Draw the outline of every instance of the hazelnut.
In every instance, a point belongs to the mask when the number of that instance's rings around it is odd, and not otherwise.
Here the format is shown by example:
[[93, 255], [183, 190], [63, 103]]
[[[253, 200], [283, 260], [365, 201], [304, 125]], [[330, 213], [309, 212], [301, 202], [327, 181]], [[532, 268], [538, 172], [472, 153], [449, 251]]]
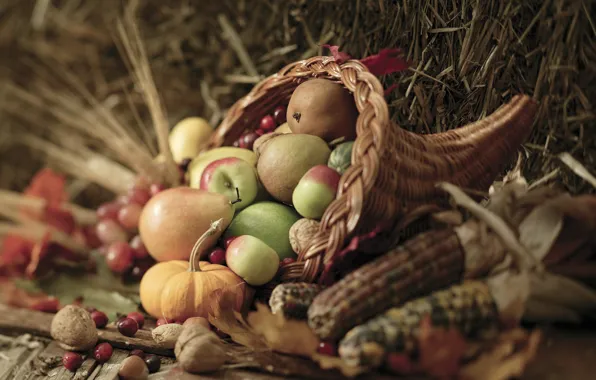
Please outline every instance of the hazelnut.
[[122, 361], [118, 373], [120, 379], [127, 380], [143, 380], [148, 378], [149, 372], [145, 361], [138, 356], [134, 355], [128, 357]]
[[89, 313], [84, 309], [78, 306], [72, 305], [67, 305], [55, 314], [52, 320], [51, 327], [51, 337], [56, 340], [63, 349], [70, 351], [84, 351], [93, 348], [97, 342], [98, 336], [95, 324]]
[[210, 329], [210, 325], [209, 321], [205, 318], [201, 317], [193, 317], [188, 319], [183, 323], [183, 327], [194, 324], [198, 324], [208, 329]]
[[319, 227], [319, 222], [315, 220], [303, 218], [299, 220], [293, 224], [289, 231], [289, 237], [291, 246], [295, 253], [299, 254], [302, 249], [304, 249], [318, 231]]
[[175, 347], [175, 352], [176, 358], [180, 366], [184, 371], [196, 374], [200, 373], [217, 371], [226, 363], [227, 355], [224, 349], [222, 342], [212, 331], [198, 323], [186, 325], [179, 337]]

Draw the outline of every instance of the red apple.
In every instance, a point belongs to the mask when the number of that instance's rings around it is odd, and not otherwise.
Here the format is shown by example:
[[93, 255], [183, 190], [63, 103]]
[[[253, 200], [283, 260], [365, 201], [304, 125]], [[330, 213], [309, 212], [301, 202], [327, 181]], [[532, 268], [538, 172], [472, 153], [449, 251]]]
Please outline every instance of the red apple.
[[251, 204], [256, 198], [258, 189], [258, 185], [255, 168], [245, 160], [235, 157], [227, 157], [212, 162], [206, 166], [202, 174], [200, 184], [200, 189], [215, 193], [218, 193], [227, 196], [233, 202], [237, 200], [239, 195], [241, 201], [235, 203], [235, 209], [239, 210], [244, 208]]
[[335, 199], [341, 175], [333, 169], [325, 165], [318, 165], [313, 167], [305, 173], [294, 190], [292, 197], [293, 204], [297, 212], [304, 217], [312, 219], [320, 219], [331, 202]]

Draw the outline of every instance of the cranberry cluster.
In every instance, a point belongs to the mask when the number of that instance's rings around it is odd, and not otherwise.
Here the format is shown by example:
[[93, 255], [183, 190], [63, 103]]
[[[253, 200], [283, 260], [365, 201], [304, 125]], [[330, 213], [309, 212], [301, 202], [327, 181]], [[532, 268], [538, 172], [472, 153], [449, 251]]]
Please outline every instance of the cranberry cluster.
[[95, 233], [99, 241], [100, 251], [104, 254], [106, 262], [111, 271], [133, 281], [139, 281], [143, 275], [155, 262], [149, 255], [138, 233], [139, 220], [144, 205], [155, 195], [165, 189], [161, 184], [151, 184], [142, 178], [139, 178], [126, 195], [120, 196], [114, 201], [102, 204], [97, 210], [98, 222], [95, 227]]
[[255, 140], [262, 135], [273, 132], [278, 127], [286, 122], [286, 106], [278, 106], [274, 111], [272, 115], [267, 115], [262, 118], [260, 122], [259, 127], [256, 131], [246, 132], [233, 144], [236, 147], [248, 149], [252, 149]]
[[[138, 330], [143, 327], [145, 320], [143, 314], [136, 312], [131, 312], [126, 316], [120, 318], [116, 324], [119, 332], [123, 335], [130, 337], [134, 336]], [[64, 367], [68, 370], [74, 372], [83, 364], [84, 358], [82, 354], [75, 352], [67, 352], [63, 355], [62, 362]], [[96, 345], [92, 353], [93, 358], [100, 363], [105, 363], [110, 359], [113, 353], [113, 348], [109, 343], [105, 342]], [[131, 351], [131, 355], [135, 355], [141, 357], [145, 362], [150, 373], [158, 372], [161, 362], [159, 358], [152, 355], [148, 356], [141, 350], [136, 349]], [[95, 324], [96, 328], [100, 329], [105, 327], [108, 323], [108, 318], [105, 313], [94, 308], [86, 308]]]

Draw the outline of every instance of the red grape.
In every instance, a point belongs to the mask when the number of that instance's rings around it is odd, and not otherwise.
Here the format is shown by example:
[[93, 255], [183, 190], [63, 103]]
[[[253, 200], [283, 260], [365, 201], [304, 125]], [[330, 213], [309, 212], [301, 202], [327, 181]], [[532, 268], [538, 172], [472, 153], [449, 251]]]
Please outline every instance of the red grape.
[[138, 326], [137, 321], [131, 318], [127, 317], [122, 319], [117, 323], [117, 325], [118, 331], [123, 335], [130, 337], [134, 336], [138, 330]]
[[100, 241], [104, 244], [110, 244], [116, 242], [125, 242], [128, 240], [128, 236], [121, 226], [113, 220], [108, 219], [99, 221], [96, 227], [96, 234]]
[[143, 209], [141, 205], [136, 203], [132, 203], [121, 208], [118, 214], [118, 220], [121, 225], [125, 228], [129, 230], [134, 230], [138, 228], [139, 220]]
[[247, 133], [241, 137], [243, 143], [243, 147], [246, 149], [252, 150], [253, 149], [254, 141], [260, 136], [256, 133], [254, 132], [251, 132]]
[[133, 281], [139, 282], [147, 271], [154, 265], [154, 260], [142, 259], [135, 262], [132, 267], [128, 274], [128, 278]]
[[134, 203], [138, 204], [142, 206], [146, 204], [149, 200], [151, 197], [151, 195], [148, 189], [144, 189], [134, 188], [128, 193], [129, 199], [129, 203]]
[[154, 196], [159, 193], [165, 190], [166, 188], [163, 184], [157, 183], [153, 183], [155, 184], [151, 184], [150, 188], [150, 192], [151, 196]]
[[95, 324], [96, 328], [102, 328], [106, 326], [108, 322], [108, 318], [106, 314], [100, 311], [94, 310], [90, 315], [93, 320]]
[[274, 130], [276, 128], [276, 124], [274, 118], [270, 115], [265, 115], [261, 120], [259, 129], [260, 129], [266, 132], [270, 132]]
[[83, 362], [83, 358], [79, 353], [71, 352], [67, 352], [63, 354], [62, 362], [63, 364], [66, 369], [72, 372], [74, 372], [79, 368], [80, 368]]
[[112, 346], [108, 343], [100, 343], [95, 347], [93, 355], [96, 361], [100, 363], [104, 363], [108, 361], [111, 357], [113, 352], [113, 350]]
[[148, 252], [139, 235], [135, 235], [132, 239], [131, 238], [130, 245], [133, 250], [133, 254], [135, 258], [136, 259], [140, 259], [147, 258], [148, 256]]
[[273, 116], [277, 124], [277, 125], [281, 125], [287, 121], [286, 117], [286, 113], [287, 113], [286, 107], [282, 106], [277, 106], [279, 107], [276, 107], [273, 113]]
[[111, 270], [116, 273], [123, 273], [129, 269], [133, 264], [133, 251], [129, 244], [125, 242], [116, 242], [111, 244], [106, 253], [105, 257], [106, 263]]
[[117, 220], [118, 213], [122, 205], [117, 202], [109, 202], [103, 204], [99, 206], [96, 212], [98, 219], [102, 220], [106, 219]]
[[337, 356], [337, 349], [336, 345], [330, 342], [326, 342], [324, 341], [319, 343], [318, 352], [319, 353], [323, 355], [332, 356]]
[[236, 236], [232, 236], [227, 238], [224, 240], [224, 248], [227, 249], [232, 242], [233, 241], [236, 239]]
[[223, 265], [225, 262], [225, 250], [223, 249], [218, 247], [218, 248], [213, 249], [211, 253], [209, 255], [209, 260], [212, 264], [216, 264]]
[[82, 227], [82, 233], [84, 238], [85, 244], [89, 247], [93, 249], [99, 248], [102, 244], [101, 240], [99, 240], [98, 235], [97, 237], [95, 226], [89, 225]]
[[116, 198], [116, 202], [122, 205], [125, 205], [130, 203], [130, 196], [128, 195], [120, 195]]
[[145, 319], [144, 318], [143, 314], [142, 314], [138, 312], [132, 312], [128, 314], [127, 317], [136, 321], [139, 329], [140, 329], [143, 327]]

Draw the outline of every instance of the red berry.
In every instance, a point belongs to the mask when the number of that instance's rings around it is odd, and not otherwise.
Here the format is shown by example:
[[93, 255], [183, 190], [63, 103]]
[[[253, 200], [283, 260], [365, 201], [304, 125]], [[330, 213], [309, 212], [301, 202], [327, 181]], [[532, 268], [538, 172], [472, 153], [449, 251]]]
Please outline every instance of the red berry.
[[151, 196], [154, 196], [159, 193], [165, 190], [165, 186], [163, 184], [155, 183], [150, 185], [150, 192]]
[[98, 219], [103, 220], [107, 219], [116, 220], [119, 211], [122, 205], [116, 202], [109, 202], [103, 204], [99, 206], [96, 212]]
[[270, 115], [265, 115], [261, 120], [259, 129], [260, 129], [266, 132], [270, 132], [274, 130], [276, 128], [276, 124], [274, 118]]
[[103, 328], [107, 325], [108, 321], [108, 318], [106, 314], [100, 311], [94, 310], [90, 315], [93, 320], [95, 324], [96, 328]]
[[138, 228], [140, 216], [143, 209], [141, 205], [136, 203], [132, 203], [121, 208], [118, 214], [118, 221], [122, 227], [128, 230], [135, 230]]
[[395, 353], [391, 353], [387, 355], [386, 366], [389, 371], [394, 374], [405, 374], [412, 373], [415, 369], [414, 365], [411, 360], [408, 356], [404, 354]]
[[297, 261], [295, 259], [291, 257], [286, 257], [288, 258], [284, 258], [280, 263], [280, 266], [283, 267], [285, 266], [293, 263]]
[[237, 238], [236, 236], [232, 236], [227, 238], [224, 240], [224, 248], [227, 249], [232, 242], [233, 241]]
[[112, 346], [108, 343], [101, 343], [96, 346], [94, 350], [93, 355], [96, 361], [100, 363], [104, 363], [108, 361], [111, 357], [112, 356], [113, 350]]
[[167, 324], [171, 323], [169, 322], [164, 318], [159, 318], [156, 322], [156, 326], [159, 326]]
[[160, 358], [154, 355], [151, 355], [146, 358], [145, 357], [145, 362], [148, 369], [149, 373], [154, 373], [160, 370], [161, 362]]
[[139, 327], [136, 320], [135, 320], [131, 318], [127, 317], [120, 320], [117, 325], [118, 331], [123, 335], [130, 337], [134, 336], [138, 330]]
[[254, 141], [260, 136], [256, 133], [254, 132], [250, 132], [242, 136], [241, 138], [244, 146], [242, 146], [246, 149], [252, 150], [253, 149]]
[[286, 116], [287, 111], [285, 106], [280, 106], [276, 107], [273, 113], [273, 115], [274, 119], [277, 124], [277, 125], [281, 125], [287, 121]]
[[95, 229], [96, 234], [100, 241], [104, 244], [110, 244], [116, 242], [124, 242], [128, 240], [128, 235], [124, 230], [118, 223], [113, 220], [109, 219], [105, 219], [98, 222]]
[[141, 358], [141, 359], [145, 359], [145, 354], [142, 350], [138, 349], [135, 349], [130, 352], [129, 356], [137, 356]]
[[151, 197], [151, 195], [148, 189], [144, 189], [134, 188], [129, 192], [129, 204], [131, 203], [135, 203], [140, 205], [143, 206], [148, 202]]
[[261, 136], [265, 134], [265, 131], [259, 129], [255, 131], [256, 135], [260, 137]]
[[131, 239], [130, 243], [130, 247], [131, 247], [133, 251], [133, 255], [135, 259], [143, 259], [148, 257], [148, 252], [140, 236], [136, 235]]
[[74, 372], [79, 368], [80, 368], [83, 362], [83, 358], [79, 353], [71, 352], [67, 352], [63, 354], [62, 362], [64, 367], [68, 370], [72, 372]]
[[132, 312], [127, 315], [128, 318], [132, 319], [137, 322], [138, 328], [140, 329], [143, 327], [145, 319], [144, 318], [143, 314], [142, 314], [138, 312]]
[[324, 342], [320, 342], [318, 349], [318, 353], [329, 356], [337, 356], [337, 349], [336, 345], [330, 342], [326, 342], [322, 341]]
[[225, 250], [219, 247], [214, 249], [213, 250], [209, 255], [209, 260], [212, 264], [216, 264], [223, 265], [225, 262]]
[[125, 242], [117, 242], [110, 245], [106, 253], [105, 258], [107, 266], [115, 273], [123, 273], [133, 266], [133, 251], [129, 244]]
[[87, 226], [82, 227], [82, 231], [85, 242], [85, 244], [89, 247], [93, 249], [99, 248], [102, 244], [102, 242], [97, 235], [95, 226], [91, 225], [87, 225]]

